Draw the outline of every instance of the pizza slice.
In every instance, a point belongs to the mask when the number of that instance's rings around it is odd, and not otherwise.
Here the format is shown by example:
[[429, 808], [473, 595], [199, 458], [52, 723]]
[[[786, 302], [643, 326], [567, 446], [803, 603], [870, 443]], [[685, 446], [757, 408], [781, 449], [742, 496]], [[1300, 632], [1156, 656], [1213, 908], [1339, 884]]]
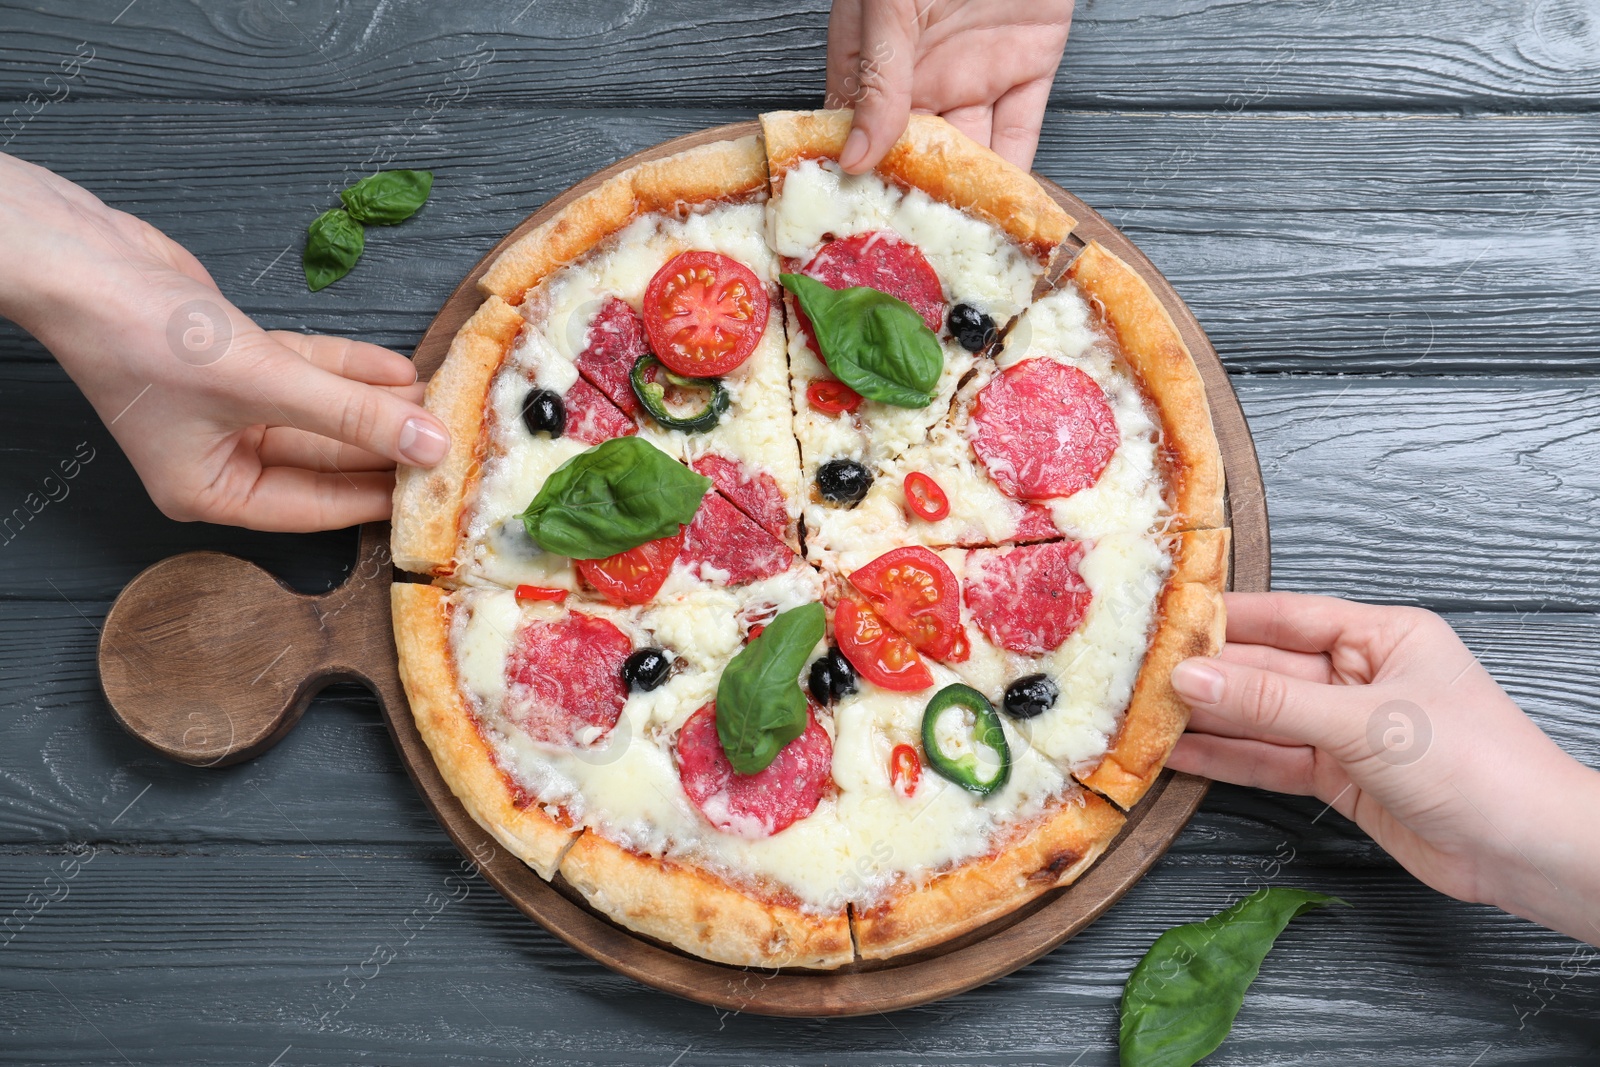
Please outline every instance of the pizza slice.
[[1223, 526], [1223, 479], [1202, 381], [1175, 325], [1143, 278], [1101, 246], [1091, 242], [1071, 265], [1055, 288], [1030, 306], [1007, 332], [993, 358], [981, 361], [960, 389], [948, 419], [886, 464], [858, 505], [808, 511], [808, 548], [821, 559], [840, 552], [886, 551], [897, 545], [979, 546], [1090, 538], [1121, 530], [1190, 530]]
[[[769, 240], [785, 267], [794, 422], [804, 470], [808, 529], [826, 509], [858, 501], [890, 459], [923, 441], [945, 417], [957, 388], [1008, 322], [1026, 306], [1074, 222], [1029, 176], [932, 116], [913, 116], [908, 130], [873, 173], [846, 176], [836, 163], [850, 124], [850, 111], [769, 113], [761, 116], [774, 193], [768, 207]], [[864, 340], [854, 325], [898, 315], [895, 330], [915, 332], [916, 373], [896, 388], [861, 351], [885, 348]], [[894, 300], [890, 310], [849, 308], [815, 323], [804, 305], [822, 300], [827, 292], [868, 290]], [[809, 280], [813, 296], [802, 295], [797, 275]]]

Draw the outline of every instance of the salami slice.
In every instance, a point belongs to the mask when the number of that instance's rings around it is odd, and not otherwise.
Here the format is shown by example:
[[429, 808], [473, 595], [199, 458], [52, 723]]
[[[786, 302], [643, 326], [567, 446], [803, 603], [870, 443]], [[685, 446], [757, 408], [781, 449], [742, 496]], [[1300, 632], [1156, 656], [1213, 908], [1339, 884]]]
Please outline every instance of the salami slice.
[[586, 380], [578, 379], [563, 396], [567, 419], [565, 433], [586, 444], [595, 445], [613, 438], [633, 435], [638, 431], [635, 422]]
[[699, 474], [711, 478], [716, 489], [762, 528], [781, 540], [786, 537], [789, 523], [788, 507], [783, 492], [773, 477], [765, 471], [756, 471], [734, 459], [714, 452], [693, 461], [692, 467]]
[[[919, 313], [931, 330], [939, 332], [944, 320], [944, 294], [939, 277], [918, 248], [889, 231], [875, 231], [837, 239], [828, 243], [802, 268], [802, 272], [836, 290], [861, 286], [871, 287], [903, 300]], [[809, 346], [820, 355], [807, 317], [796, 307], [799, 324]]]
[[714, 489], [705, 495], [693, 521], [686, 529], [681, 559], [692, 567], [698, 568], [703, 580], [721, 582], [734, 586], [750, 583], [782, 573], [794, 563], [795, 555], [785, 543], [758, 525]]
[[641, 408], [630, 384], [630, 373], [638, 359], [649, 352], [645, 328], [639, 313], [620, 297], [610, 297], [589, 325], [584, 348], [575, 361], [578, 370], [614, 404], [629, 416], [636, 415]]
[[1007, 368], [979, 392], [973, 412], [973, 449], [995, 482], [1007, 494], [1023, 501], [1068, 496], [1095, 484], [1121, 441], [1114, 415], [1099, 385], [1084, 371], [1048, 358], [1031, 358]]
[[632, 651], [631, 640], [609, 621], [573, 611], [558, 620], [530, 619], [516, 632], [507, 668], [508, 693], [507, 714], [511, 721], [535, 741], [570, 747], [596, 743], [617, 724], [628, 694], [622, 678], [622, 665]]
[[1061, 531], [1056, 525], [1051, 511], [1045, 506], [1035, 503], [1025, 503], [1023, 513], [1010, 538], [1013, 542], [1022, 543], [1052, 540], [1061, 537]]
[[813, 812], [831, 782], [832, 746], [829, 736], [809, 712], [807, 729], [782, 749], [767, 768], [754, 775], [738, 775], [727, 760], [717, 734], [714, 702], [699, 709], [685, 724], [677, 742], [677, 761], [684, 792], [712, 825], [724, 831], [754, 838], [772, 836]]
[[998, 550], [975, 550], [968, 555], [964, 585], [965, 600], [973, 621], [994, 645], [1025, 655], [1037, 655], [1057, 649], [1077, 630], [1088, 610], [1093, 595], [1077, 571], [1084, 551], [1079, 543], [1063, 541]]

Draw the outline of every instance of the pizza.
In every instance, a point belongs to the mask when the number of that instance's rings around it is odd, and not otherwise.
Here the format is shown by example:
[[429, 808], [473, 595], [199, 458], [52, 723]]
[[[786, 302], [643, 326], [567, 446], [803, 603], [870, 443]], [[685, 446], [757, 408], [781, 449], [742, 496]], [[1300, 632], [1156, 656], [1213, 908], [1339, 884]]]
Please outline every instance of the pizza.
[[1178, 660], [1220, 648], [1229, 553], [1221, 461], [1198, 371], [1173, 322], [1139, 274], [1099, 244], [1072, 245], [1073, 219], [1030, 177], [933, 117], [918, 116], [875, 172], [849, 177], [838, 167], [849, 111], [763, 114], [760, 133], [703, 144], [615, 173], [504, 250], [481, 278], [482, 303], [455, 336], [425, 402], [452, 429], [451, 453], [434, 469], [401, 468], [395, 496], [393, 616], [402, 678], [422, 738], [465, 811], [520, 859], [628, 930], [711, 961], [822, 970], [926, 949], [986, 925], [1079, 876], [1106, 851], [1160, 772], [1188, 717], [1167, 679]]

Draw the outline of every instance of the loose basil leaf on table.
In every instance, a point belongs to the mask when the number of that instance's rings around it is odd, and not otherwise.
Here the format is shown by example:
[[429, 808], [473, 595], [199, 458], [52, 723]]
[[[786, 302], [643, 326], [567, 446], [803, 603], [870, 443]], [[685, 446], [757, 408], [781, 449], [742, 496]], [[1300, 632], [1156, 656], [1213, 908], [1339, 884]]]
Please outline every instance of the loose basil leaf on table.
[[1129, 977], [1121, 1003], [1120, 1051], [1122, 1067], [1189, 1067], [1216, 1049], [1224, 1040], [1267, 953], [1288, 923], [1306, 910], [1330, 904], [1350, 905], [1338, 898], [1313, 891], [1284, 887], [1265, 887], [1245, 897], [1210, 919], [1173, 928], [1160, 936]]
[[306, 244], [303, 255], [303, 267], [307, 285], [311, 291], [318, 291], [347, 274], [359, 259], [364, 249], [364, 230], [344, 209], [336, 208], [322, 213], [308, 227]]
[[825, 632], [825, 614], [821, 603], [812, 603], [780, 613], [766, 628], [728, 663], [719, 681], [716, 697], [716, 726], [724, 752], [736, 773], [750, 775], [766, 769], [785, 746], [803, 733], [808, 723], [808, 702], [799, 685], [799, 675]]
[[936, 336], [910, 304], [868, 286], [835, 290], [808, 276], [784, 273], [779, 280], [796, 298], [810, 322], [826, 365], [840, 380], [866, 398], [901, 407], [920, 408], [932, 402], [943, 368], [943, 355]]
[[652, 540], [676, 534], [680, 526], [691, 522], [711, 482], [643, 440], [633, 436], [611, 439], [574, 457], [553, 472], [520, 518], [531, 539], [546, 551], [578, 559], [601, 559], [633, 548]]
[[396, 225], [416, 213], [428, 199], [433, 181], [432, 172], [413, 170], [395, 170], [381, 172], [368, 176], [339, 194], [347, 212], [357, 221], [369, 225]]

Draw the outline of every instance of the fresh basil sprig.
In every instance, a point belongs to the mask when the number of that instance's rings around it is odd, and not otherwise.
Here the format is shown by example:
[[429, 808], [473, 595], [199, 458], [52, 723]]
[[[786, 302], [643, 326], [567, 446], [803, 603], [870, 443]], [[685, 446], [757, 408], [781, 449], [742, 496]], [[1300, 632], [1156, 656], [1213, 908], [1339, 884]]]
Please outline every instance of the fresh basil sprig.
[[425, 203], [431, 191], [433, 175], [426, 171], [399, 170], [375, 173], [339, 193], [344, 207], [327, 210], [310, 224], [303, 256], [303, 269], [308, 288], [316, 292], [346, 275], [357, 263], [364, 251], [364, 224], [394, 225], [410, 217]]
[[342, 207], [326, 211], [309, 225], [303, 259], [303, 267], [307, 284], [311, 291], [318, 291], [347, 274], [359, 259], [364, 249], [364, 230]]
[[716, 727], [725, 754], [736, 773], [750, 775], [766, 769], [781, 750], [805, 730], [808, 722], [808, 703], [799, 686], [799, 674], [825, 633], [825, 613], [821, 603], [812, 603], [780, 613], [764, 630], [732, 659], [722, 673], [716, 695]]
[[576, 456], [553, 472], [520, 518], [533, 541], [547, 551], [577, 559], [599, 559], [632, 549], [646, 542], [675, 534], [681, 525], [691, 522], [711, 482], [645, 441], [631, 436], [610, 439]]
[[433, 181], [432, 172], [412, 170], [395, 170], [372, 174], [339, 193], [345, 208], [356, 221], [369, 225], [394, 225], [410, 217], [418, 211], [428, 199]]
[[1313, 891], [1284, 887], [1263, 887], [1209, 919], [1173, 928], [1163, 933], [1133, 971], [1125, 987], [1121, 1005], [1120, 1060], [1122, 1067], [1189, 1067], [1216, 1049], [1229, 1033], [1245, 993], [1259, 972], [1261, 963], [1288, 922], [1307, 910], [1329, 904], [1349, 905], [1338, 898]]
[[926, 407], [934, 397], [943, 368], [943, 355], [936, 336], [912, 306], [890, 295], [866, 286], [835, 290], [803, 274], [781, 274], [780, 281], [796, 297], [812, 328], [827, 367], [842, 381], [864, 397], [892, 405], [911, 408]]

